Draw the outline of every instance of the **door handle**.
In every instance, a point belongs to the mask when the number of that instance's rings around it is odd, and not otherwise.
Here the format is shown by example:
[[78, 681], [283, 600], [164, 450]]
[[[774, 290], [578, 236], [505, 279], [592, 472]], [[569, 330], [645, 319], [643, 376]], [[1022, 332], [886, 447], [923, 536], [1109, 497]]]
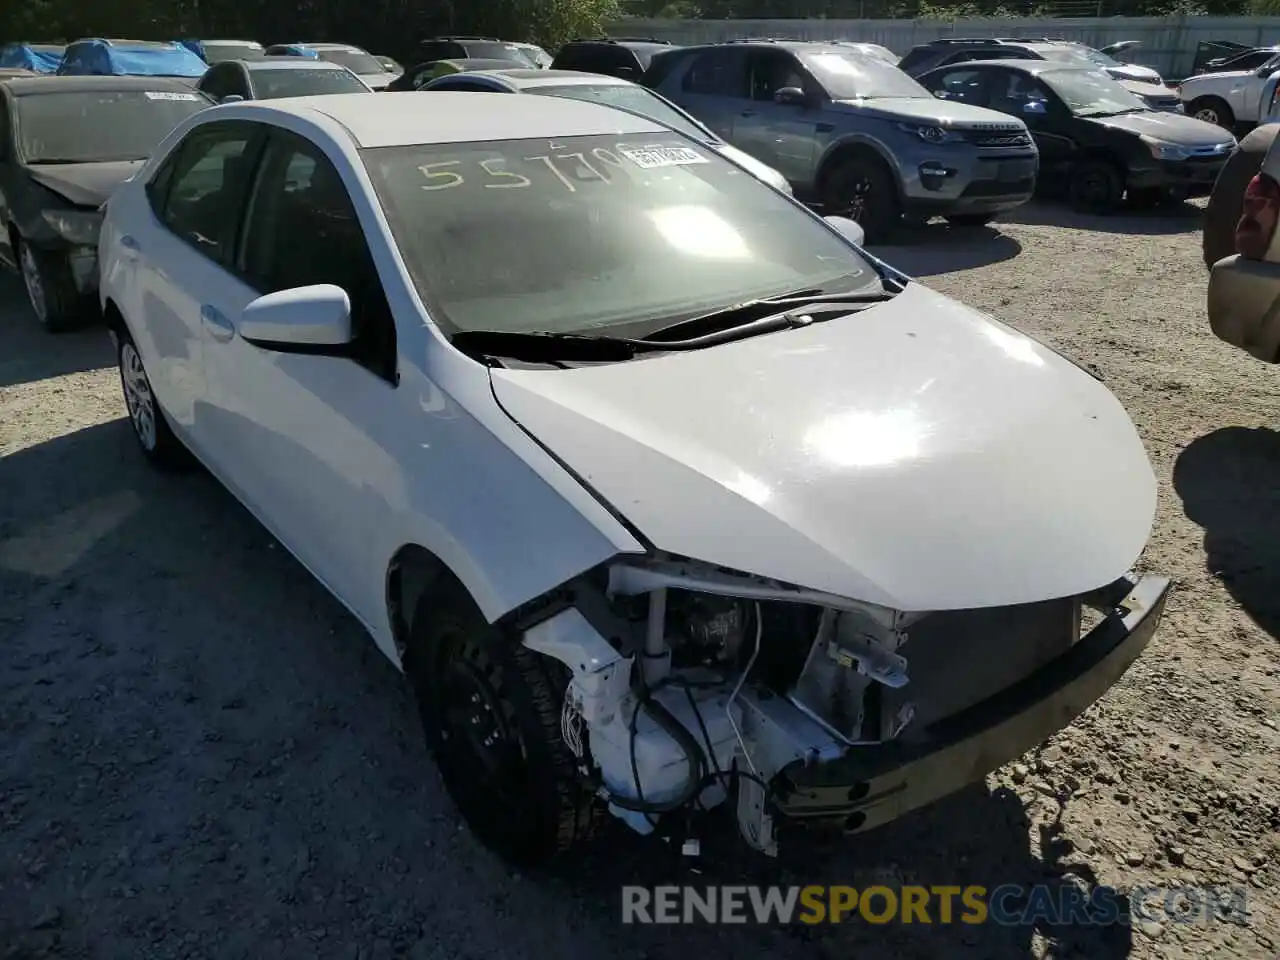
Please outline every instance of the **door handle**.
[[223, 343], [232, 339], [235, 334], [235, 326], [220, 311], [208, 304], [201, 307], [201, 317], [202, 323], [213, 339]]

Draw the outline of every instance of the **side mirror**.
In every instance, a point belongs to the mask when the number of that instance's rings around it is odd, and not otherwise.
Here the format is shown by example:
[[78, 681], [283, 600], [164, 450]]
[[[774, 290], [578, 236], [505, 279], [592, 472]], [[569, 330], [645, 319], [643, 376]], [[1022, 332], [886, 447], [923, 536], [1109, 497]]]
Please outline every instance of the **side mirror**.
[[865, 242], [865, 231], [857, 222], [847, 217], [833, 215], [824, 217], [825, 222], [834, 228], [852, 244], [859, 247], [863, 246]]
[[218, 104], [227, 104], [243, 102], [245, 98], [241, 95], [235, 94], [228, 94], [218, 99]]
[[784, 87], [774, 92], [774, 101], [780, 105], [799, 106], [806, 105], [809, 101], [807, 96], [801, 88], [795, 87]]
[[334, 285], [323, 284], [283, 290], [257, 298], [248, 305], [241, 314], [238, 332], [242, 339], [257, 346], [282, 352], [313, 353], [339, 353], [350, 344], [353, 338], [350, 299], [343, 289]]

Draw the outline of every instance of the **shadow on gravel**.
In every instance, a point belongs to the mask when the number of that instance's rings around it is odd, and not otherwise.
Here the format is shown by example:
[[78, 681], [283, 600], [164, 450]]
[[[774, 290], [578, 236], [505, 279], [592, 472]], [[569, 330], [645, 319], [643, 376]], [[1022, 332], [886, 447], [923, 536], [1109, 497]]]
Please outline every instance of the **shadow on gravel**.
[[88, 320], [83, 327], [56, 335], [44, 331], [29, 308], [20, 283], [7, 268], [0, 264], [0, 388], [47, 379], [72, 373], [114, 366], [115, 360], [109, 338], [100, 324]]
[[1227, 427], [1196, 439], [1182, 451], [1174, 467], [1173, 482], [1189, 518], [1205, 530], [1206, 565], [1252, 618], [1274, 637], [1280, 638], [1280, 433], [1266, 428]]
[[1052, 227], [1101, 233], [1150, 236], [1161, 236], [1197, 232], [1201, 231], [1203, 211], [1201, 207], [1186, 202], [1159, 209], [1144, 211], [1123, 207], [1114, 214], [1101, 216], [1077, 213], [1065, 204], [1046, 201], [1034, 201], [1015, 210], [1001, 215], [998, 222], [1004, 223]]
[[36, 445], [0, 460], [0, 760], [0, 938], [13, 956], [155, 957], [488, 960], [669, 960], [712, 957], [806, 960], [824, 957], [1030, 960], [1034, 933], [1060, 943], [1055, 955], [1117, 960], [1129, 953], [1129, 928], [867, 924], [796, 928], [621, 926], [621, 885], [658, 882], [796, 884], [1045, 885], [1050, 891], [1093, 880], [1085, 868], [1068, 863], [1050, 829], [1033, 852], [1027, 810], [1014, 794], [976, 786], [882, 830], [848, 840], [805, 836], [773, 863], [747, 854], [723, 819], [708, 838], [703, 873], [689, 874], [661, 847], [617, 826], [584, 859], [541, 876], [516, 874], [477, 845], [462, 826], [427, 760], [408, 688], [349, 615], [205, 472], [163, 477], [145, 467], [124, 419]]
[[867, 248], [873, 255], [912, 277], [922, 278], [966, 270], [1011, 260], [1021, 253], [1022, 247], [1016, 239], [990, 227], [955, 228], [944, 224], [905, 226], [892, 244]]

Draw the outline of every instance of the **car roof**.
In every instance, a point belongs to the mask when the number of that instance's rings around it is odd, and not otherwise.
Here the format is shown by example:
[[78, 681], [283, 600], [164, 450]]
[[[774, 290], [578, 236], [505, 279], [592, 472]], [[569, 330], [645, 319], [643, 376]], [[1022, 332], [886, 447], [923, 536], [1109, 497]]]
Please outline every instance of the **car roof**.
[[118, 75], [106, 76], [40, 76], [7, 80], [5, 86], [14, 96], [21, 96], [52, 93], [66, 93], [134, 90], [139, 91], [165, 92], [169, 91], [193, 93], [190, 78]]
[[251, 71], [284, 69], [291, 70], [322, 70], [345, 71], [344, 67], [329, 61], [315, 60], [293, 56], [276, 56], [258, 59], [233, 61], [242, 64]]
[[1038, 75], [1042, 73], [1063, 71], [1097, 73], [1101, 68], [1091, 64], [1083, 63], [1079, 64], [1054, 60], [1031, 60], [1010, 58], [1012, 59], [988, 59], [947, 64], [930, 69], [929, 73], [940, 71], [973, 68], [987, 69], [996, 67], [1013, 69], [1026, 73]]
[[202, 45], [207, 47], [214, 46], [248, 46], [262, 49], [262, 44], [257, 41], [249, 40], [237, 40], [236, 39], [203, 39], [199, 41]]
[[321, 43], [305, 43], [283, 44], [277, 46], [296, 46], [318, 51], [322, 50], [333, 51], [339, 51], [353, 53], [368, 53], [364, 49], [353, 45], [347, 44], [327, 42]]
[[216, 108], [214, 115], [255, 119], [254, 113], [283, 114], [306, 118], [319, 113], [344, 127], [357, 147], [364, 148], [584, 136], [601, 134], [670, 133], [669, 129], [655, 121], [598, 104], [561, 98], [523, 98], [501, 93], [454, 92], [440, 91], [426, 98], [416, 91], [379, 94], [376, 98], [357, 93], [243, 102]]
[[558, 69], [516, 68], [502, 68], [489, 70], [469, 71], [471, 73], [489, 76], [495, 76], [511, 82], [507, 84], [522, 90], [542, 86], [567, 86], [571, 85], [594, 86], [612, 85], [617, 86], [637, 86], [630, 81], [613, 76]]

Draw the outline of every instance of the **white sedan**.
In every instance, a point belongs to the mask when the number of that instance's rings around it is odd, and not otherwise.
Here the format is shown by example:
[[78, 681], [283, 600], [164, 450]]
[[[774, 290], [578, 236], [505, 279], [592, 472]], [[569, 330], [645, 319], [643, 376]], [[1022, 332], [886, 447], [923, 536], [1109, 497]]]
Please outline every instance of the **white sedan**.
[[[115, 337], [130, 420], [145, 456], [172, 467], [195, 455], [352, 613], [414, 685], [425, 730], [449, 791], [478, 836], [515, 862], [541, 862], [588, 836], [605, 810], [644, 833], [731, 798], [746, 842], [773, 854], [777, 821], [868, 829], [945, 795], [1042, 742], [1110, 687], [1149, 642], [1167, 598], [1167, 579], [1129, 574], [1150, 533], [1156, 481], [1133, 425], [1108, 389], [1072, 362], [993, 319], [933, 292], [861, 253], [851, 221], [825, 221], [694, 140], [643, 117], [576, 100], [473, 93], [392, 93], [239, 103], [212, 108], [181, 124], [107, 207], [100, 241], [102, 306]], [[1104, 614], [1091, 630], [1080, 627], [1084, 605]]]

